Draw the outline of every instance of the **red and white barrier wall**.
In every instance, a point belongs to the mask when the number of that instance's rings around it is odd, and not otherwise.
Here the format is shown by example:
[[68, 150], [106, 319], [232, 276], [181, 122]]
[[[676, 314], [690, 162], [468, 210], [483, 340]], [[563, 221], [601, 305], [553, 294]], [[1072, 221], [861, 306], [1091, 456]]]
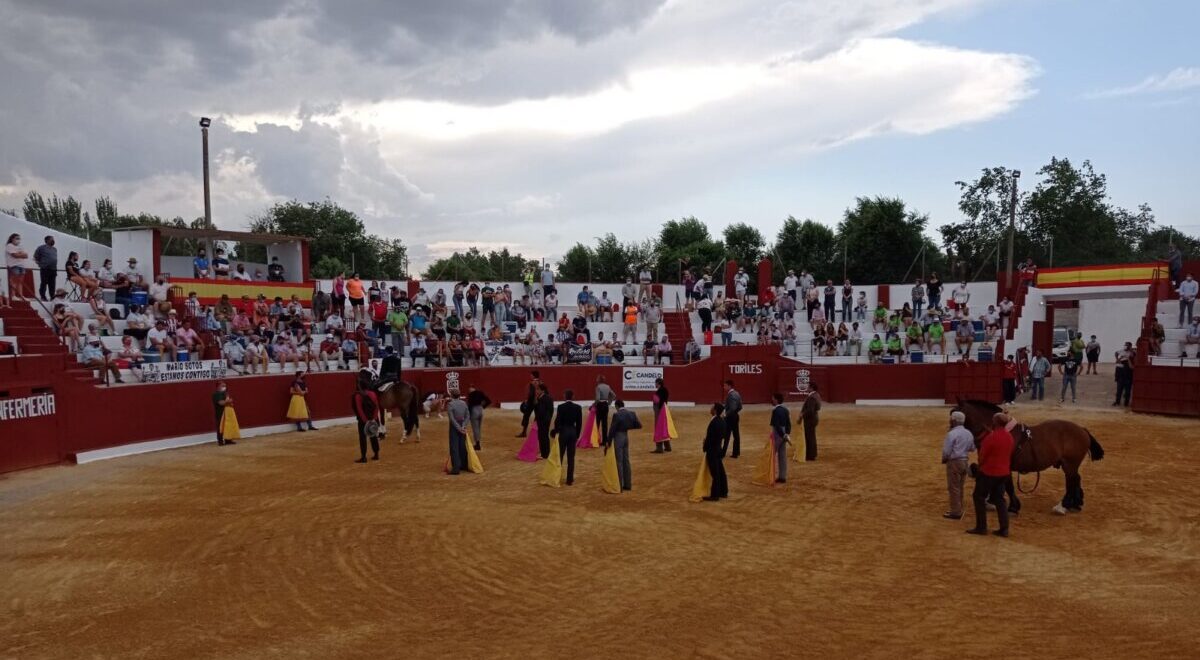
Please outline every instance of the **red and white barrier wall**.
[[[207, 381], [104, 388], [67, 374], [62, 356], [31, 356], [0, 360], [0, 472], [70, 461], [76, 454], [130, 444], [211, 433], [215, 422], [210, 397], [216, 383]], [[825, 401], [850, 402], [866, 399], [932, 399], [953, 402], [958, 396], [999, 401], [1002, 369], [999, 363], [900, 365], [852, 365], [810, 366], [780, 357], [770, 346], [716, 347], [712, 357], [691, 365], [661, 367], [672, 400], [704, 404], [722, 399], [722, 381], [732, 379], [747, 404], [768, 403], [773, 392], [782, 391], [793, 402], [802, 398], [802, 382], [816, 383]], [[448, 380], [456, 381], [464, 392], [471, 384], [483, 390], [497, 403], [523, 400], [532, 367], [406, 370], [403, 377], [424, 391], [445, 391]], [[284, 424], [291, 376], [230, 377], [228, 384], [243, 429]], [[621, 398], [631, 401], [650, 401], [651, 390], [630, 390], [623, 366], [539, 366], [541, 376], [558, 400], [566, 388], [573, 388], [580, 399], [590, 399], [598, 375], [603, 375]], [[316, 420], [347, 417], [355, 376], [353, 372], [318, 373], [309, 377], [309, 404]], [[647, 371], [646, 367], [629, 367], [634, 371]]]

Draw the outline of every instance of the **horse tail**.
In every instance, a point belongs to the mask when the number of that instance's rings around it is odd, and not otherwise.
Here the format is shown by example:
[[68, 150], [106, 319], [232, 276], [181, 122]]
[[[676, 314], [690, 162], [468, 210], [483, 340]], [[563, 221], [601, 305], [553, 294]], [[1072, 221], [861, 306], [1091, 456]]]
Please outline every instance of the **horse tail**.
[[1089, 452], [1092, 461], [1098, 461], [1103, 459], [1104, 455], [1104, 450], [1092, 434], [1088, 431], [1089, 441]]
[[408, 410], [404, 411], [405, 418], [410, 421], [418, 418], [420, 411], [421, 400], [419, 388], [414, 384], [408, 384], [411, 389], [411, 398], [408, 406]]

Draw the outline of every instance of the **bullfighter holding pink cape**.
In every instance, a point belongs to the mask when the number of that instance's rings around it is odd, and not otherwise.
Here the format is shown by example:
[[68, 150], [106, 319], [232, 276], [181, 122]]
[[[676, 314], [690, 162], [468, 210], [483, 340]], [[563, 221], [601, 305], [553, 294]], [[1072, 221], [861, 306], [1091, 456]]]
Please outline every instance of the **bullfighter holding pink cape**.
[[668, 405], [669, 393], [662, 378], [658, 378], [655, 382], [657, 388], [653, 397], [653, 403], [655, 420], [653, 438], [656, 445], [654, 453], [672, 452], [671, 440], [679, 437], [670, 414]]

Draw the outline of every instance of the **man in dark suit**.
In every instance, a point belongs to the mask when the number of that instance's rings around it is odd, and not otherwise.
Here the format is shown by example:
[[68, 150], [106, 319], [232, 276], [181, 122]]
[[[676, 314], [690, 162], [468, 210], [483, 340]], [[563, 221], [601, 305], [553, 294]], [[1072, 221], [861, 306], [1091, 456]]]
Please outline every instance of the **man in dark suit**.
[[537, 397], [537, 387], [540, 382], [539, 371], [530, 371], [531, 379], [528, 385], [526, 399], [521, 406], [522, 417], [521, 426], [521, 430], [515, 437], [522, 438], [527, 435], [530, 416], [533, 414]]
[[632, 410], [625, 408], [624, 402], [619, 399], [614, 404], [616, 411], [613, 416], [609, 436], [604, 442], [612, 446], [618, 466], [618, 472], [621, 491], [631, 491], [631, 467], [629, 455], [629, 431], [642, 428], [640, 421]]
[[773, 398], [775, 405], [772, 411], [770, 423], [778, 470], [776, 483], [786, 483], [788, 462], [786, 448], [790, 441], [791, 422], [787, 408], [783, 404], [784, 398], [782, 394], [774, 393]]
[[810, 383], [811, 390], [802, 407], [800, 418], [803, 427], [805, 438], [805, 461], [813, 461], [817, 460], [817, 441], [816, 430], [819, 420], [819, 412], [821, 408], [821, 401], [816, 383]]
[[728, 450], [730, 438], [732, 437], [732, 458], [738, 458], [740, 454], [740, 411], [742, 407], [742, 398], [735, 388], [732, 380], [725, 380], [724, 389], [726, 396], [724, 404], [724, 419], [726, 431], [726, 436], [724, 442], [724, 450]]
[[573, 392], [570, 388], [564, 391], [565, 402], [558, 406], [553, 428], [551, 433], [558, 438], [560, 462], [566, 456], [566, 485], [573, 485], [573, 478], [575, 463], [576, 444], [579, 438], [582, 425], [582, 408], [577, 404], [573, 402]]
[[708, 501], [717, 501], [724, 497], [728, 497], [728, 483], [723, 461], [726, 450], [726, 425], [722, 415], [724, 408], [721, 403], [714, 403], [710, 409], [711, 418], [703, 444], [703, 449], [707, 466], [712, 479], [710, 496], [703, 498]]
[[538, 429], [539, 450], [542, 459], [548, 459], [550, 452], [550, 433], [554, 411], [554, 402], [549, 393], [547, 386], [539, 381], [537, 385], [537, 398], [533, 408], [533, 413]]

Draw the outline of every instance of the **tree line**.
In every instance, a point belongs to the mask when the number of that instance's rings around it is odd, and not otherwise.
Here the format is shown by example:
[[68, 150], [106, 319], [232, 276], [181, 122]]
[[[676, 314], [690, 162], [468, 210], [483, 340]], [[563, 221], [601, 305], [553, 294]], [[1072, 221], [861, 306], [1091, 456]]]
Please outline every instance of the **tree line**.
[[[901, 198], [859, 196], [835, 225], [788, 216], [772, 238], [744, 222], [732, 223], [715, 236], [706, 223], [693, 216], [667, 220], [654, 237], [640, 241], [621, 241], [613, 232], [571, 246], [554, 265], [558, 277], [567, 281], [620, 281], [648, 266], [660, 282], [679, 282], [685, 270], [719, 277], [727, 260], [737, 261], [756, 280], [759, 260], [771, 258], [773, 282], [781, 283], [788, 270], [807, 270], [819, 280], [848, 278], [855, 282], [901, 282], [936, 271], [946, 279], [991, 279], [1003, 268], [1015, 180], [1010, 169], [992, 166], [970, 181], [958, 181], [960, 220], [939, 226], [940, 245], [926, 235], [930, 216], [908, 207]], [[1084, 160], [1078, 167], [1065, 158], [1054, 158], [1020, 186], [1016, 201], [1015, 259], [1031, 257], [1042, 267], [1145, 261], [1164, 258], [1171, 243], [1188, 255], [1200, 254], [1200, 238], [1182, 233], [1169, 226], [1157, 226], [1152, 209], [1145, 203], [1130, 211], [1111, 202], [1105, 177]], [[400, 239], [369, 234], [358, 215], [327, 199], [319, 202], [278, 202], [250, 219], [250, 231], [308, 237], [312, 276], [324, 278], [355, 270], [371, 278], [402, 279], [408, 275], [407, 249]], [[23, 209], [26, 220], [108, 245], [112, 228], [134, 226], [203, 227], [203, 219], [164, 218], [146, 213], [122, 214], [107, 196], [96, 200], [94, 216], [73, 198], [29, 192]], [[474, 247], [431, 262], [421, 275], [428, 280], [512, 281], [543, 266], [539, 259], [505, 249], [484, 251]], [[238, 259], [265, 261], [263, 245], [230, 246]], [[193, 254], [198, 245], [174, 240], [165, 248], [172, 256]]]

